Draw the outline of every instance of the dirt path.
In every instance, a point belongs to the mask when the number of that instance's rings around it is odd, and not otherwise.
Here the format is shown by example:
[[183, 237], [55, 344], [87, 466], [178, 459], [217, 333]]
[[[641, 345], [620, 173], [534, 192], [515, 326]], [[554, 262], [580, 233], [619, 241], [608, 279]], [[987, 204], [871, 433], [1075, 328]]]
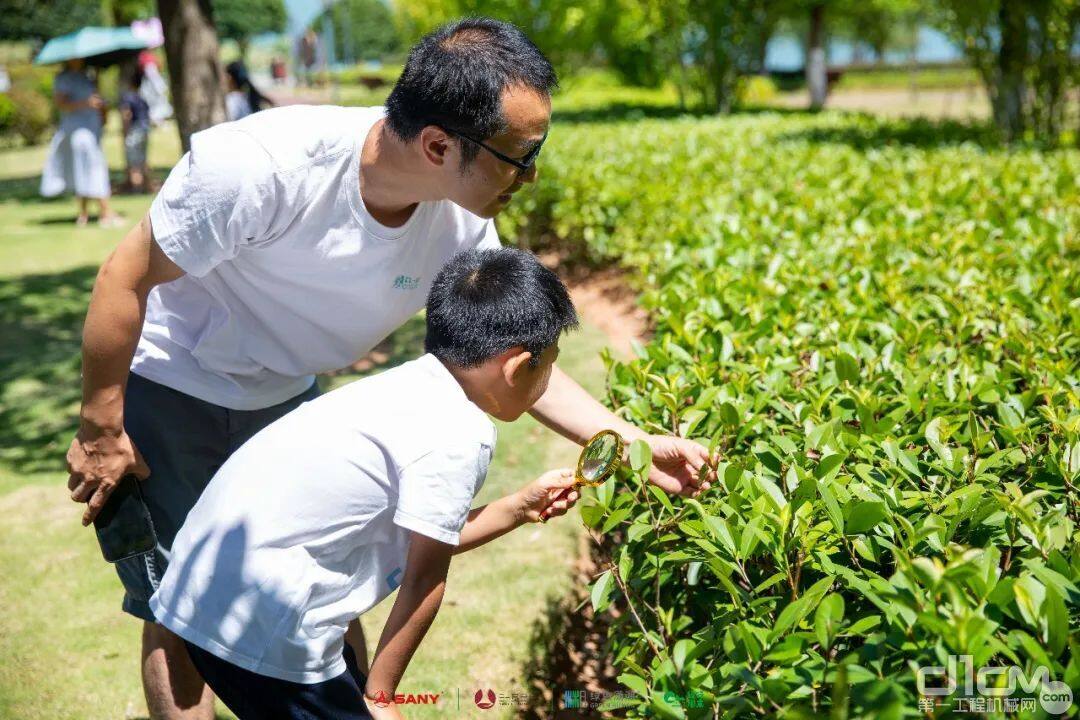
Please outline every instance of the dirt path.
[[633, 342], [644, 343], [652, 334], [647, 314], [637, 303], [637, 293], [631, 288], [624, 271], [616, 267], [593, 269], [566, 263], [563, 256], [553, 251], [538, 253], [539, 259], [548, 267], [556, 271], [567, 286], [572, 300], [582, 320], [600, 329], [607, 337], [611, 348], [623, 356], [630, 357], [633, 353]]
[[[989, 105], [984, 89], [974, 86], [969, 88], [945, 89], [877, 89], [839, 90], [831, 93], [826, 103], [826, 109], [852, 110], [865, 112], [884, 117], [910, 117], [919, 116], [934, 119], [986, 119], [989, 115]], [[809, 106], [809, 96], [806, 90], [781, 94], [775, 102], [776, 106], [801, 109]]]

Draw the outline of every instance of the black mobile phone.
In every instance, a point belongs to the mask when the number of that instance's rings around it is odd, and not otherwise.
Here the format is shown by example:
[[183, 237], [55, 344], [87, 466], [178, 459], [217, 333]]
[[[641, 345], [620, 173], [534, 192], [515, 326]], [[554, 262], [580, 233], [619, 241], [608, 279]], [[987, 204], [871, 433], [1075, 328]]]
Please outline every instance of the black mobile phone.
[[113, 563], [154, 550], [157, 540], [150, 514], [143, 498], [139, 481], [135, 475], [126, 475], [120, 481], [93, 522], [100, 547], [106, 561]]

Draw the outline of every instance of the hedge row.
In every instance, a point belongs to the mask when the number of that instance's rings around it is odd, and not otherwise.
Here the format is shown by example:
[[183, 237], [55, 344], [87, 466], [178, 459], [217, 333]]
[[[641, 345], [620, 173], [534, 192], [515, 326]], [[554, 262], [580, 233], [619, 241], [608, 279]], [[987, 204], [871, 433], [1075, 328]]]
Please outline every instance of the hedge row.
[[[626, 474], [585, 499], [582, 515], [604, 537], [602, 555], [611, 561], [592, 589], [598, 610], [618, 604], [609, 647], [624, 684], [642, 698], [632, 716], [938, 717], [962, 710], [963, 685], [953, 696], [920, 696], [916, 669], [949, 666], [950, 656], [971, 656], [972, 667], [1016, 665], [1028, 679], [1045, 666], [1048, 681], [1080, 687], [1080, 336], [1080, 152], [995, 148], [987, 130], [915, 122], [885, 123], [857, 116], [751, 116], [555, 126], [535, 190], [503, 220], [502, 231], [532, 238], [553, 234], [594, 261], [622, 263], [657, 323], [655, 338], [630, 363], [609, 359], [609, 404], [640, 425], [699, 439], [720, 453], [718, 485], [696, 501], [669, 498]], [[1012, 695], [1036, 700], [1015, 714], [1039, 717], [1046, 690]], [[1006, 685], [1006, 674], [988, 674], [990, 684]], [[944, 685], [941, 673], [927, 676], [929, 687]]]

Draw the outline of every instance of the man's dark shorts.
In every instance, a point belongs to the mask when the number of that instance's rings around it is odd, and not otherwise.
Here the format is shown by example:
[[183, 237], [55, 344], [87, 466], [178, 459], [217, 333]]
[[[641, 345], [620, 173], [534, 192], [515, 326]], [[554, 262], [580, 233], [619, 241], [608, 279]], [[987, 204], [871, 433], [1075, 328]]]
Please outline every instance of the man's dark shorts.
[[319, 396], [317, 385], [289, 400], [268, 408], [250, 411], [232, 410], [209, 403], [130, 373], [124, 407], [125, 430], [149, 467], [152, 474], [141, 486], [158, 538], [157, 551], [119, 561], [115, 566], [125, 590], [122, 610], [144, 620], [155, 621], [148, 602], [165, 572], [172, 543], [187, 515], [212, 477], [230, 455], [255, 433], [306, 401]]
[[362, 697], [367, 677], [359, 670], [353, 650], [346, 643], [343, 654], [348, 669], [334, 678], [316, 684], [299, 684], [261, 675], [239, 667], [217, 657], [193, 644], [185, 641], [191, 661], [218, 698], [241, 720], [370, 720], [371, 716]]

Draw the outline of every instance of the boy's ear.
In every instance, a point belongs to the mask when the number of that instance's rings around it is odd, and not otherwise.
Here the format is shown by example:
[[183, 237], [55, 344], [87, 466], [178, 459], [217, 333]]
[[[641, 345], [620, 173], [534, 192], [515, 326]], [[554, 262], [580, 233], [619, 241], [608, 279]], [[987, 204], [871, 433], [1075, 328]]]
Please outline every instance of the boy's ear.
[[528, 362], [532, 357], [532, 352], [520, 348], [514, 348], [506, 352], [502, 368], [504, 378], [508, 386], [513, 387], [517, 385], [520, 370], [527, 366]]

